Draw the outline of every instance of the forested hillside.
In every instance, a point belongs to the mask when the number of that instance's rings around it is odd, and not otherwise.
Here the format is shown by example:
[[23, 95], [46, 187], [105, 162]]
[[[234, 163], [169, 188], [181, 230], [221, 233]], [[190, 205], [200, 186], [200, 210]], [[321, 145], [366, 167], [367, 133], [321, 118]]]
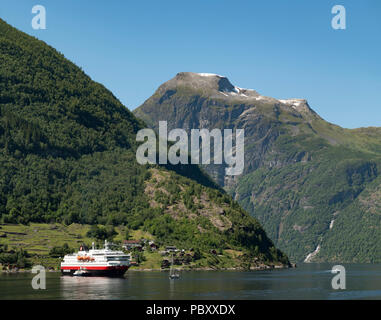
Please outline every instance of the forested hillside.
[[145, 126], [102, 85], [93, 81], [80, 69], [55, 50], [44, 43], [17, 30], [0, 19], [0, 223], [27, 224], [31, 222], [59, 223], [69, 225], [73, 223], [123, 226], [131, 230], [143, 230], [150, 233], [163, 244], [176, 244], [187, 247], [200, 248], [206, 252], [213, 248], [239, 251], [246, 262], [288, 264], [288, 258], [277, 250], [257, 221], [240, 208], [238, 204], [222, 191], [197, 166], [175, 167], [144, 166], [137, 164], [135, 153], [137, 146], [135, 140], [136, 132]]

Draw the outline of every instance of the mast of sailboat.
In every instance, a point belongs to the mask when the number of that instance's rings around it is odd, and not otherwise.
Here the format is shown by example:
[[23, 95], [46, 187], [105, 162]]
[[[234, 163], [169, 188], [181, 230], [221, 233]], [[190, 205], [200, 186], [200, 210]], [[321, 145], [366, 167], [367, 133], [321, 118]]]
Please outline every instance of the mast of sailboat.
[[170, 275], [174, 274], [173, 273], [173, 251], [172, 254], [172, 258], [170, 270]]

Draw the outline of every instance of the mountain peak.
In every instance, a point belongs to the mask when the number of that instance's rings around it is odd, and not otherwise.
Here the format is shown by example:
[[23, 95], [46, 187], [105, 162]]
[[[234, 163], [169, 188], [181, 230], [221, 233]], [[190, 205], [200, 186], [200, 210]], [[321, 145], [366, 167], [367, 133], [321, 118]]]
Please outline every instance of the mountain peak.
[[294, 98], [290, 99], [278, 99], [262, 95], [252, 89], [247, 89], [239, 87], [231, 83], [227, 77], [218, 74], [210, 73], [178, 72], [176, 76], [160, 86], [157, 92], [161, 102], [162, 102], [168, 99], [180, 89], [184, 89], [186, 90], [181, 92], [193, 92], [198, 95], [201, 95], [210, 99], [222, 100], [227, 104], [240, 102], [239, 104], [255, 105], [259, 104], [281, 105], [290, 111], [296, 111], [304, 115], [317, 115], [310, 107], [307, 100]]
[[201, 86], [220, 91], [227, 91], [225, 92], [234, 91], [234, 87], [230, 82], [227, 77], [216, 74], [210, 73], [202, 73], [184, 72], [180, 72], [174, 78], [177, 82], [181, 82], [193, 85], [193, 86], [197, 87]]
[[254, 90], [250, 89], [246, 89], [238, 87], [232, 84], [227, 77], [220, 75], [212, 73], [202, 73], [184, 72], [180, 72], [172, 79], [168, 81], [161, 86], [161, 88], [166, 90], [170, 89], [174, 89], [178, 87], [183, 86], [193, 89], [197, 90], [201, 90], [207, 95], [214, 98], [244, 98], [257, 97], [260, 95]]

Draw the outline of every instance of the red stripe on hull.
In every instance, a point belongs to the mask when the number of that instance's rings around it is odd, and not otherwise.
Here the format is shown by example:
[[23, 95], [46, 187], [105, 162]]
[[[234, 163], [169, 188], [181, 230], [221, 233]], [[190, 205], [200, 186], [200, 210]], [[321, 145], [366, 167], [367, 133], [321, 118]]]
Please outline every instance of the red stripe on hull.
[[98, 266], [93, 266], [89, 267], [83, 266], [63, 266], [62, 265], [61, 270], [62, 275], [68, 275], [73, 276], [76, 270], [78, 270], [82, 268], [87, 271], [87, 274], [83, 276], [97, 276], [118, 277], [122, 277], [125, 273], [128, 270], [129, 266], [104, 266], [106, 267]]
[[107, 266], [103, 267], [99, 266], [65, 266], [61, 267], [61, 270], [78, 270], [81, 268], [82, 268], [86, 270], [111, 270], [109, 271], [116, 270], [126, 270], [130, 267], [128, 266]]

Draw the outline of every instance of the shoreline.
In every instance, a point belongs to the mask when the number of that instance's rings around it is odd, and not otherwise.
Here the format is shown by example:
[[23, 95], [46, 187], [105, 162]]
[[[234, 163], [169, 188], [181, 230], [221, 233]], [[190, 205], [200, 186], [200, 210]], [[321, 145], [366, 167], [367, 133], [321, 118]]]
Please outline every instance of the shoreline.
[[[250, 267], [250, 269], [246, 269], [237, 267], [225, 268], [212, 268], [208, 267], [190, 268], [185, 268], [183, 269], [179, 268], [175, 268], [179, 271], [232, 271], [243, 271], [241, 272], [250, 271], [255, 271], [274, 270], [285, 269], [296, 268], [296, 266], [276, 266], [272, 267], [268, 266], [261, 267], [263, 266], [259, 267]], [[137, 268], [135, 269], [130, 269], [127, 271], [140, 272], [148, 272], [153, 271], [157, 272], [158, 271], [162, 272], [166, 271], [170, 271], [170, 269], [169, 268], [165, 269], [149, 268]]]
[[[189, 272], [190, 271], [243, 271], [241, 272], [250, 271], [255, 271], [274, 270], [285, 269], [296, 268], [296, 266], [272, 266], [274, 267], [266, 266], [260, 267], [251, 267], [250, 269], [238, 268], [240, 267], [222, 268], [201, 267], [195, 268], [185, 268], [183, 269], [179, 268], [175, 268], [179, 271]], [[127, 271], [128, 272], [168, 272], [171, 270], [168, 268], [164, 269], [158, 268], [132, 268]], [[32, 269], [22, 269], [20, 270], [0, 270], [0, 273], [10, 274], [25, 273], [32, 273]], [[46, 272], [53, 273], [58, 273], [62, 271], [58, 270], [46, 270]]]

